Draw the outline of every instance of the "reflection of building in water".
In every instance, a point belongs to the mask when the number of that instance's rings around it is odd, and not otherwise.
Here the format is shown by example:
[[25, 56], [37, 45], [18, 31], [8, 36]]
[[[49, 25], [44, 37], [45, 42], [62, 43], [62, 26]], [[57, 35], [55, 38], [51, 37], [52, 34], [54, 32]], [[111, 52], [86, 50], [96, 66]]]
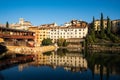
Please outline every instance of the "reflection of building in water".
[[35, 60], [37, 64], [42, 65], [49, 65], [54, 67], [52, 68], [56, 68], [57, 66], [61, 66], [65, 68], [63, 69], [74, 71], [79, 71], [83, 69], [87, 69], [87, 62], [85, 58], [83, 58], [83, 56], [77, 53], [69, 53], [64, 56], [59, 56], [61, 55], [56, 54], [53, 52], [52, 54], [48, 56], [49, 55], [45, 55], [41, 54], [37, 55], [35, 59], [37, 60]]
[[49, 60], [51, 64], [53, 64], [57, 66], [64, 66], [77, 67], [86, 67], [87, 69], [87, 62], [83, 57], [82, 55], [78, 54], [66, 54], [66, 56], [60, 56], [56, 54], [53, 53], [53, 54], [49, 56], [49, 59], [51, 60]]
[[69, 53], [64, 56], [60, 56], [56, 54], [53, 53], [53, 54], [49, 56], [50, 61], [49, 59], [50, 63], [51, 64], [55, 66], [63, 66], [65, 70], [78, 71], [82, 70], [83, 69], [87, 69], [87, 62], [85, 58], [83, 58], [83, 56], [79, 54], [73, 53]]
[[44, 55], [41, 53], [40, 53], [36, 55], [35, 58], [35, 62], [40, 65], [45, 65], [49, 64], [49, 59], [48, 61], [49, 58], [48, 57], [50, 56]]
[[20, 64], [18, 65], [18, 69], [19, 71], [23, 71], [24, 67], [25, 68], [30, 66], [26, 63], [27, 64]]
[[[101, 73], [105, 74], [103, 75], [108, 74], [118, 74], [116, 68], [111, 66], [110, 68], [110, 66], [108, 67], [100, 65], [95, 65], [94, 68], [94, 73], [96, 74], [100, 74], [100, 71], [103, 71]], [[102, 66], [104, 68], [99, 68]]]
[[[95, 66], [94, 70], [96, 74], [100, 74], [100, 65], [95, 65]], [[103, 74], [106, 74], [106, 67], [103, 67]]]

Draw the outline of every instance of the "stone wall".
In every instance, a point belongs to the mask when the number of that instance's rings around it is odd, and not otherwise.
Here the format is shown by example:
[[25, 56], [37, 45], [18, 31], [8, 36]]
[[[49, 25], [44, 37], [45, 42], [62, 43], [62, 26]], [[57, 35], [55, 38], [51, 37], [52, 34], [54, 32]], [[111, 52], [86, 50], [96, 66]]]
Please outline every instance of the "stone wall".
[[8, 52], [8, 53], [12, 53], [23, 54], [27, 54], [25, 55], [30, 54], [37, 54], [43, 52], [41, 53], [54, 50], [57, 48], [54, 46], [49, 46], [37, 47], [33, 47], [19, 46], [7, 46]]

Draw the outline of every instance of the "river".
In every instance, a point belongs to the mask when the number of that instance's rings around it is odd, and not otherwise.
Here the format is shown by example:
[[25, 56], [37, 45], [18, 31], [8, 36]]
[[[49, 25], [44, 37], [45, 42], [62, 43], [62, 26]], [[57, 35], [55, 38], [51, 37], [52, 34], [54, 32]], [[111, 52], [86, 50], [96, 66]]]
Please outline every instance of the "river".
[[[1, 59], [0, 60], [0, 80], [120, 80], [120, 53], [118, 52], [100, 52], [102, 53], [93, 52], [79, 51], [67, 49], [58, 49], [57, 51], [53, 51], [44, 53], [39, 53], [39, 54], [34, 56], [30, 56], [12, 55], [8, 55]], [[12, 59], [19, 59], [20, 62], [14, 62], [16, 61]], [[7, 59], [8, 61], [8, 58], [11, 63], [8, 64]], [[23, 61], [24, 58], [27, 58], [27, 60]], [[31, 59], [29, 58], [33, 58], [33, 60]], [[21, 59], [22, 57], [22, 61]], [[4, 66], [3, 64], [4, 62]]]

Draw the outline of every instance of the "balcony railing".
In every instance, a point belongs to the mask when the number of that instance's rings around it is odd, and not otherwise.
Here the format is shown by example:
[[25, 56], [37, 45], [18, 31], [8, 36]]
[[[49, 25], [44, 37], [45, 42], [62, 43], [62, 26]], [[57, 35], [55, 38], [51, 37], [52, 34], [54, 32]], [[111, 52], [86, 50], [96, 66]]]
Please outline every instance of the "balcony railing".
[[5, 38], [18, 39], [34, 39], [36, 37], [29, 35], [16, 35], [4, 34], [1, 33], [0, 36], [1, 38]]

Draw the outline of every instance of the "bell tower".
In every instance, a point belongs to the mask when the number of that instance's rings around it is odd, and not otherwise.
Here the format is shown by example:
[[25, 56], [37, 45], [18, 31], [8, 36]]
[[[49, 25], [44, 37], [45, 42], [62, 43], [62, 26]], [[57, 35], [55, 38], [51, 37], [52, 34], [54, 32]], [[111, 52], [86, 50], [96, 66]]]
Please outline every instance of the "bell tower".
[[22, 18], [19, 19], [19, 24], [22, 25], [23, 25], [24, 21], [24, 19]]

